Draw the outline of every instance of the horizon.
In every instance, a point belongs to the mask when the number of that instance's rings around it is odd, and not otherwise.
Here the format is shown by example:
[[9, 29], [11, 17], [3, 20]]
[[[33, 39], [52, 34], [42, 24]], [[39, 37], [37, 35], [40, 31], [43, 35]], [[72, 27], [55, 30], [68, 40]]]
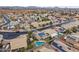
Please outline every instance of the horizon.
[[1, 7], [33, 7], [44, 8], [56, 8], [54, 7], [61, 8], [79, 8], [79, 6], [0, 6]]

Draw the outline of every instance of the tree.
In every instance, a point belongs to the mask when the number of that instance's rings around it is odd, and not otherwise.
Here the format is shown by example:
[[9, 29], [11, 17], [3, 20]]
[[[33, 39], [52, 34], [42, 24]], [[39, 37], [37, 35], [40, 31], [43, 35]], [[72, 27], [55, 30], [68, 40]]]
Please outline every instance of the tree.
[[42, 21], [49, 21], [49, 19], [47, 18], [43, 18]]
[[49, 43], [50, 45], [52, 41], [52, 39], [50, 35], [48, 38], [47, 37], [45, 41]]
[[31, 40], [30, 39], [32, 36], [32, 31], [30, 31], [29, 33], [28, 31], [27, 40], [28, 38], [27, 43], [28, 45], [31, 44]]
[[32, 25], [30, 25], [31, 30], [32, 28], [35, 29], [37, 28]]
[[32, 34], [32, 31], [29, 31], [28, 34], [28, 38], [31, 38]]
[[49, 23], [52, 24], [52, 22]]
[[76, 27], [79, 28], [79, 25]]
[[72, 27], [71, 30], [72, 32], [76, 33], [77, 31], [76, 27]]
[[31, 45], [30, 43], [27, 47], [27, 49], [32, 49], [33, 47], [32, 43]]
[[71, 31], [68, 29], [63, 33], [67, 34], [71, 34]]

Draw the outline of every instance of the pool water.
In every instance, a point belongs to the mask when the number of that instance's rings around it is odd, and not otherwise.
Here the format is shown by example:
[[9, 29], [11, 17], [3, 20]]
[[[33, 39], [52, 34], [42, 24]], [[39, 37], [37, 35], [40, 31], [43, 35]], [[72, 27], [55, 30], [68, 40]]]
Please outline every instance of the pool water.
[[36, 47], [38, 47], [44, 45], [44, 42], [35, 42]]
[[38, 35], [42, 37], [43, 36], [45, 36], [45, 33], [43, 31], [42, 33], [38, 33]]

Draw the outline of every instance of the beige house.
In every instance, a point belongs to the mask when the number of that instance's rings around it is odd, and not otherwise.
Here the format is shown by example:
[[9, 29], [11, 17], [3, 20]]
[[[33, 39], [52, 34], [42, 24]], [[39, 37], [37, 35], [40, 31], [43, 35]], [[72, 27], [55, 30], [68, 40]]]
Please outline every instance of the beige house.
[[57, 35], [57, 33], [55, 29], [50, 29], [52, 28], [44, 30], [42, 31], [49, 34], [49, 36], [51, 36], [52, 38]]
[[2, 46], [2, 49], [5, 51], [15, 51], [20, 48], [27, 48], [27, 39], [26, 35], [20, 35], [20, 36], [14, 39], [9, 40], [5, 40], [5, 39], [1, 41], [0, 42], [0, 46]]
[[79, 42], [79, 32], [75, 33], [74, 33], [65, 37], [66, 41], [72, 43], [72, 44], [77, 43]]
[[12, 50], [18, 49], [23, 47], [25, 47], [23, 48], [27, 47], [27, 39], [26, 35], [22, 35], [18, 37], [18, 38], [10, 40], [11, 51]]
[[73, 35], [67, 35], [69, 36], [65, 37], [66, 42], [71, 43], [73, 47], [77, 48], [78, 50], [79, 48], [79, 32], [75, 33], [71, 34]]

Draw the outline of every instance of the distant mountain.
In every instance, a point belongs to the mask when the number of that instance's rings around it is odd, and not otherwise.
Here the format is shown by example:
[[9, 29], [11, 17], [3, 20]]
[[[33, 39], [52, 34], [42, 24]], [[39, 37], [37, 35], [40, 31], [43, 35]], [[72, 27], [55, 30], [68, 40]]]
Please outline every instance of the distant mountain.
[[53, 7], [42, 7], [30, 6], [26, 7], [16, 6], [0, 6], [0, 9], [5, 9], [5, 10], [7, 9], [11, 10], [11, 9], [15, 10], [22, 9], [27, 9], [30, 10], [28, 9], [32, 10], [45, 9], [50, 10], [48, 9], [53, 9]]
[[24, 10], [22, 9], [27, 10], [43, 10], [41, 9], [50, 10], [60, 10], [69, 9], [67, 10], [72, 9], [78, 9], [79, 11], [79, 8], [69, 8], [65, 7], [67, 8], [57, 7], [43, 7], [31, 6], [26, 7], [18, 6], [0, 6], [0, 9], [9, 10]]

